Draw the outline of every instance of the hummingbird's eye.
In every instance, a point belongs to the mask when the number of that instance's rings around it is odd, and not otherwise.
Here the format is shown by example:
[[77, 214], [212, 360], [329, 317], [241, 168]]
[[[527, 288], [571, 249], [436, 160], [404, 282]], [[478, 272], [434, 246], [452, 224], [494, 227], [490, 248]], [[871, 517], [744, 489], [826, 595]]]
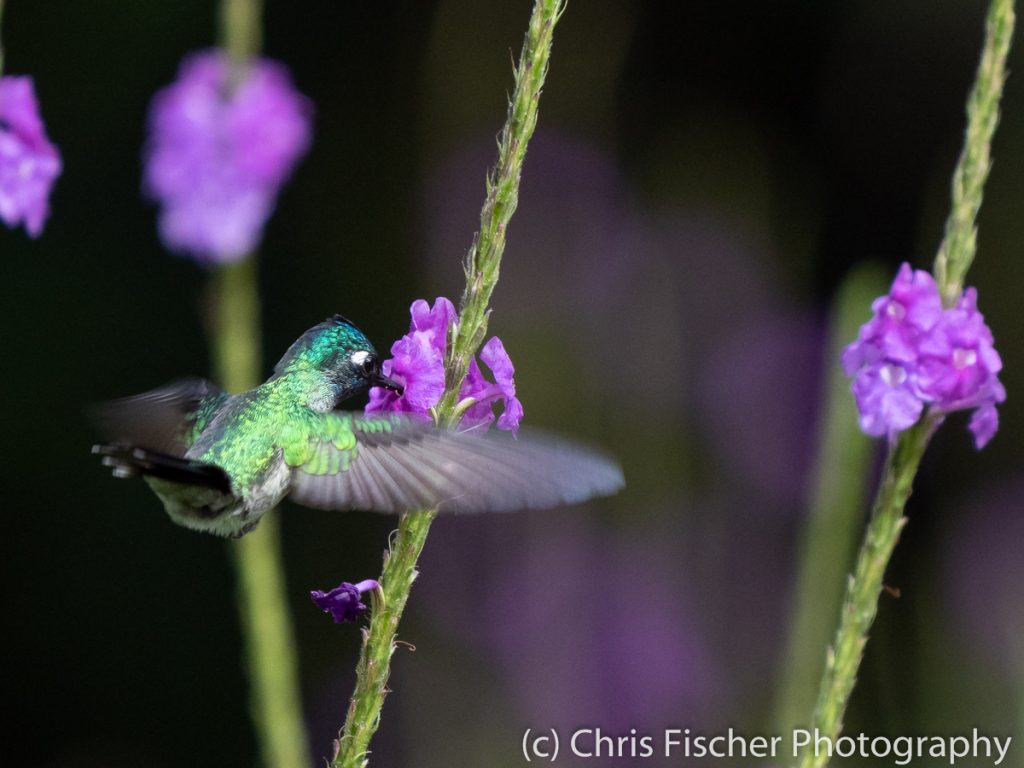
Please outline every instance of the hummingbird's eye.
[[364, 372], [369, 375], [372, 375], [378, 372], [379, 364], [377, 358], [373, 356], [369, 356], [362, 362], [362, 367]]

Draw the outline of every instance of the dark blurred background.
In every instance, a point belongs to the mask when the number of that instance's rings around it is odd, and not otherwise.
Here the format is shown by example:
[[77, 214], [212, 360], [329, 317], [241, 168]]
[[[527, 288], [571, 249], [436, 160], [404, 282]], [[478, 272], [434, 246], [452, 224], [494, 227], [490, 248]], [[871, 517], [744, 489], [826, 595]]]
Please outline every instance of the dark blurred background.
[[[519, 766], [522, 729], [590, 726], [614, 733], [681, 727], [769, 732], [809, 487], [824, 376], [838, 362], [824, 353], [829, 306], [853, 266], [875, 260], [890, 275], [902, 259], [926, 268], [938, 244], [964, 124], [963, 106], [980, 50], [985, 4], [974, 0], [707, 2], [573, 0], [556, 32], [554, 57], [490, 322], [513, 356], [528, 421], [604, 444], [622, 457], [629, 484], [623, 495], [588, 507], [490, 519], [442, 519], [436, 524], [400, 637], [417, 650], [398, 649], [373, 764]], [[213, 2], [13, 1], [2, 15], [6, 72], [33, 74], [48, 130], [65, 157], [44, 236], [0, 230], [5, 466], [0, 762], [16, 766], [249, 766], [258, 762], [246, 702], [227, 542], [174, 527], [143, 483], [114, 481], [90, 455], [86, 405], [210, 368], [203, 323], [207, 277], [193, 262], [166, 254], [156, 236], [154, 210], [138, 194], [145, 114], [151, 94], [173, 78], [182, 54], [215, 42], [217, 8]], [[316, 102], [315, 145], [282, 194], [260, 257], [266, 371], [296, 335], [333, 312], [344, 312], [384, 349], [406, 329], [412, 299], [461, 293], [461, 258], [471, 241], [530, 5], [526, 0], [369, 3], [267, 0], [264, 48], [291, 67], [298, 87]], [[1024, 549], [1020, 300], [1024, 266], [1024, 79], [1010, 77], [972, 274], [1006, 365], [1002, 431], [982, 455], [974, 451], [962, 417], [952, 417], [931, 446], [909, 511], [911, 519], [886, 580], [902, 597], [885, 598], [847, 721], [850, 732], [940, 735], [980, 729], [1024, 737]], [[334, 624], [308, 601], [308, 590], [377, 575], [393, 518], [310, 511], [286, 504], [280, 511], [313, 757], [322, 759], [347, 707], [360, 633]], [[1024, 765], [1019, 744], [1008, 761]]]

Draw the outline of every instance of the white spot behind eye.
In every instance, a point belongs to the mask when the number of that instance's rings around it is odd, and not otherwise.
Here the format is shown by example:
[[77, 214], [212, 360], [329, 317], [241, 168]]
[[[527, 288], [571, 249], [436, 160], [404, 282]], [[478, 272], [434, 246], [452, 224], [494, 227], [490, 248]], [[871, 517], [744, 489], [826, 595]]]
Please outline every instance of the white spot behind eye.
[[355, 351], [350, 357], [350, 361], [357, 366], [361, 366], [371, 354], [367, 351], [363, 350]]

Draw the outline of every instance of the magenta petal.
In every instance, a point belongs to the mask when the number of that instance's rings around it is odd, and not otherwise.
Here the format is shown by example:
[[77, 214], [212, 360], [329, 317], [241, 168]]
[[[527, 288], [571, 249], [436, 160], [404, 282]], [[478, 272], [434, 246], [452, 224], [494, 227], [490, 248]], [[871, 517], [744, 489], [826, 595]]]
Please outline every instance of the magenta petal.
[[365, 408], [365, 413], [379, 413], [400, 411], [401, 407], [398, 405], [399, 395], [392, 390], [381, 387], [371, 387], [368, 394], [369, 396], [368, 402]]
[[460, 400], [471, 397], [479, 402], [465, 411], [459, 423], [460, 430], [487, 428], [494, 420], [492, 402], [493, 398], [488, 396], [495, 387], [484, 378], [475, 357], [471, 359], [460, 393]]
[[402, 398], [415, 410], [426, 412], [438, 402], [444, 391], [444, 368], [442, 356], [429, 342], [425, 337], [418, 333], [405, 336], [393, 346], [392, 353], [395, 355], [392, 372], [406, 386]]
[[444, 392], [445, 380], [444, 361], [448, 330], [456, 315], [453, 303], [440, 296], [432, 307], [422, 299], [414, 301], [410, 308], [411, 322], [409, 332], [391, 347], [392, 358], [382, 364], [383, 373], [394, 378], [404, 385], [404, 393], [400, 396], [380, 388], [371, 388], [367, 412], [404, 412], [414, 414], [424, 419], [430, 419], [430, 409], [437, 404]]
[[38, 102], [35, 92], [33, 79], [29, 76], [5, 76], [0, 79], [0, 114], [13, 132], [21, 136], [26, 143], [34, 147], [46, 141], [45, 128], [39, 113]]
[[896, 364], [884, 364], [862, 370], [854, 381], [852, 387], [860, 416], [860, 424], [863, 431], [871, 436], [880, 436], [904, 430], [916, 423], [923, 409], [923, 404], [913, 390], [910, 376], [906, 369]]
[[471, 357], [469, 365], [460, 392], [460, 399], [471, 397], [478, 400], [485, 398], [493, 386], [484, 376], [475, 357]]
[[444, 366], [442, 356], [431, 344], [427, 334], [419, 332], [413, 332], [404, 336], [393, 344], [391, 350], [393, 357], [382, 364], [383, 374], [393, 377], [403, 385], [404, 390], [401, 396], [381, 388], [372, 388], [366, 412], [401, 412], [412, 413], [424, 418], [429, 418], [429, 411], [440, 399], [444, 390]]
[[976, 448], [980, 450], [992, 439], [998, 430], [999, 422], [998, 412], [994, 404], [988, 403], [978, 408], [972, 415], [968, 427], [974, 436]]
[[968, 287], [954, 306], [944, 310], [932, 275], [903, 263], [889, 293], [873, 302], [874, 317], [861, 327], [857, 340], [845, 348], [841, 359], [844, 371], [854, 378], [853, 387], [862, 429], [870, 435], [893, 434], [915, 423], [926, 404], [936, 415], [967, 409], [977, 409], [969, 423], [979, 448], [989, 441], [999, 426], [995, 405], [1005, 399], [1005, 391], [998, 377], [1003, 362], [995, 349], [993, 335], [977, 308], [977, 291]]
[[480, 357], [488, 366], [494, 375], [496, 383], [505, 391], [511, 394], [515, 393], [514, 376], [514, 367], [500, 339], [494, 336], [481, 349]]
[[891, 287], [889, 295], [891, 299], [900, 303], [904, 308], [907, 321], [921, 328], [928, 328], [938, 319], [942, 312], [941, 298], [936, 284], [931, 274], [924, 270], [913, 270], [905, 261], [901, 266], [898, 274]]
[[443, 297], [437, 297], [432, 308], [425, 300], [417, 300], [411, 305], [410, 310], [412, 321], [411, 330], [425, 333], [434, 347], [443, 357], [446, 351], [448, 329], [458, 316], [451, 301]]
[[0, 78], [0, 217], [10, 228], [22, 224], [30, 236], [36, 237], [41, 233], [49, 212], [49, 197], [54, 183], [62, 169], [60, 154], [47, 137], [39, 112], [32, 79], [28, 77], [7, 76]]
[[[450, 327], [458, 320], [454, 305], [445, 297], [438, 297], [432, 306], [420, 298], [410, 305], [411, 330], [391, 347], [392, 358], [383, 363], [383, 372], [401, 382], [405, 389], [401, 396], [381, 388], [371, 388], [366, 412], [406, 412], [429, 418], [430, 410], [439, 400], [444, 391], [445, 379], [444, 361]], [[471, 359], [460, 392], [460, 402], [472, 397], [475, 402], [464, 411], [457, 427], [461, 430], [486, 428], [495, 420], [493, 405], [496, 400], [504, 401], [504, 409], [497, 427], [515, 432], [523, 415], [523, 406], [515, 396], [514, 367], [500, 339], [493, 337], [482, 348], [480, 355], [495, 376], [494, 384], [485, 377], [475, 357]]]
[[872, 364], [883, 358], [896, 362], [912, 363], [916, 358], [921, 337], [926, 336], [942, 315], [941, 299], [934, 281], [927, 272], [913, 270], [904, 262], [888, 294], [877, 299], [871, 304], [875, 316], [861, 327], [857, 340], [844, 351], [843, 362], [847, 375], [853, 375], [858, 367]]
[[284, 65], [263, 58], [250, 63], [244, 80], [233, 90], [229, 88], [230, 64], [222, 51], [204, 51], [184, 59], [175, 82], [154, 95], [150, 110], [143, 185], [145, 193], [160, 205], [159, 227], [162, 240], [172, 250], [189, 253], [202, 263], [235, 261], [258, 247], [265, 223], [274, 208], [278, 191], [310, 144], [311, 102], [294, 90]]
[[990, 401], [994, 393], [1002, 389], [997, 375], [1002, 367], [1002, 361], [994, 348], [992, 335], [976, 305], [976, 295], [973, 289], [968, 289], [956, 307], [945, 311], [942, 317], [919, 346], [920, 385], [922, 394], [939, 409], [946, 412], [976, 407]]
[[520, 421], [523, 418], [524, 412], [521, 402], [515, 397], [511, 397], [506, 402], [503, 412], [497, 422], [497, 427], [503, 430], [515, 432], [518, 430]]
[[481, 351], [481, 357], [494, 374], [497, 387], [500, 388], [504, 402], [504, 410], [497, 422], [497, 428], [508, 431], [516, 431], [523, 416], [523, 408], [521, 403], [516, 397], [516, 389], [514, 379], [514, 366], [501, 341], [498, 337], [492, 337], [484, 346]]
[[311, 141], [310, 123], [312, 107], [308, 99], [296, 92], [287, 69], [278, 62], [262, 58], [251, 70], [248, 76], [235, 92], [230, 109], [224, 117], [226, 124], [223, 130], [234, 139], [239, 175], [255, 183], [278, 187], [288, 178], [296, 160], [307, 152]]

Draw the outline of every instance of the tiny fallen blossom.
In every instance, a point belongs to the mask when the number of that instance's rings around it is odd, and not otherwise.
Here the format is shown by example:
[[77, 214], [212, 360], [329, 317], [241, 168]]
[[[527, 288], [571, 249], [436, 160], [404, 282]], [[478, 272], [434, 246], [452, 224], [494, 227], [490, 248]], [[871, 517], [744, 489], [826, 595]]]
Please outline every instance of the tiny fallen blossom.
[[310, 101], [295, 91], [285, 66], [267, 59], [253, 59], [237, 84], [231, 84], [234, 74], [226, 53], [208, 50], [185, 58], [176, 81], [155, 95], [151, 106], [145, 156], [144, 191], [160, 205], [159, 228], [163, 243], [172, 250], [189, 253], [202, 263], [236, 261], [257, 248], [265, 222], [273, 211], [278, 191], [310, 144]]
[[[403, 384], [404, 390], [401, 395], [380, 387], [371, 388], [366, 413], [399, 412], [411, 414], [422, 419], [431, 419], [431, 410], [439, 401], [444, 392], [445, 378], [444, 364], [450, 327], [458, 320], [454, 305], [446, 298], [438, 297], [432, 308], [425, 300], [416, 300], [410, 307], [411, 323], [409, 332], [391, 346], [392, 357], [382, 363], [382, 372]], [[497, 420], [497, 428], [515, 432], [523, 415], [523, 406], [516, 396], [513, 365], [500, 339], [493, 337], [482, 348], [480, 356], [490, 369], [496, 381], [487, 381], [475, 357], [471, 359], [460, 393], [462, 403], [472, 398], [459, 423], [460, 430], [485, 428], [495, 420], [493, 406], [498, 400], [504, 404], [503, 412]]]
[[847, 375], [854, 377], [852, 389], [858, 407], [860, 426], [870, 436], [893, 435], [915, 424], [926, 407], [938, 415], [961, 410], [976, 409], [969, 423], [977, 448], [983, 447], [999, 429], [996, 404], [1005, 401], [1006, 391], [997, 376], [1003, 364], [995, 349], [993, 336], [977, 307], [976, 290], [968, 288], [953, 308], [943, 309], [936, 284], [929, 273], [902, 265], [889, 293], [873, 302], [874, 317], [862, 326], [857, 339], [844, 350], [842, 362]]
[[325, 612], [330, 613], [335, 623], [353, 622], [367, 610], [367, 606], [361, 601], [361, 593], [379, 588], [379, 582], [369, 579], [354, 585], [344, 581], [338, 586], [326, 592], [316, 590], [310, 591], [310, 599]]
[[62, 168], [61, 158], [57, 149], [48, 139], [39, 111], [32, 78], [27, 76], [5, 76], [0, 79], [0, 217], [10, 228], [22, 223], [30, 236], [36, 237], [41, 233], [49, 212], [49, 198], [52, 187]]

